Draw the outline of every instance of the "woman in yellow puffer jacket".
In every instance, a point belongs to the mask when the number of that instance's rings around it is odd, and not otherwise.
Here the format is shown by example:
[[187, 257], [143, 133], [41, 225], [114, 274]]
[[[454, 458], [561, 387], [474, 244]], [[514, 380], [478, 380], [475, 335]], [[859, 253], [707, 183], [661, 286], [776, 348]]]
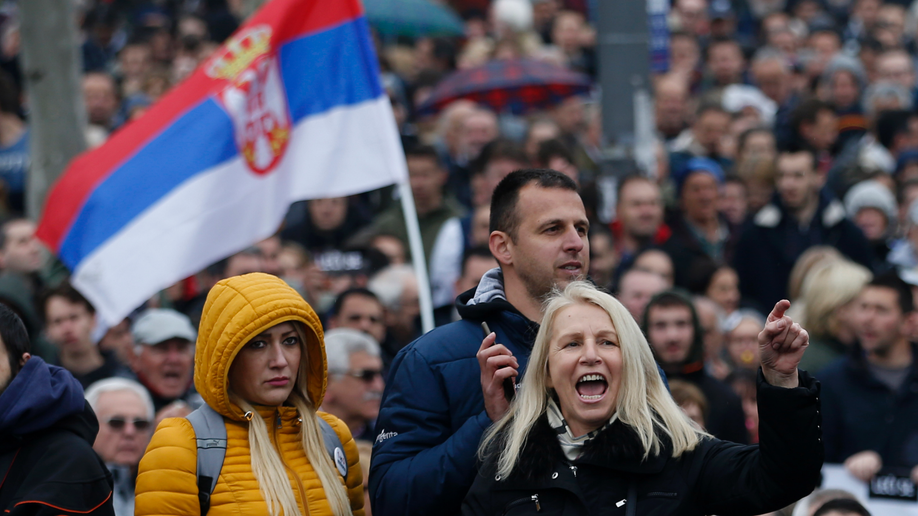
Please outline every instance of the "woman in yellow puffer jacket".
[[[222, 280], [209, 292], [202, 315], [195, 356], [195, 387], [208, 405], [223, 416], [227, 433], [227, 447], [224, 463], [210, 501], [209, 515], [363, 515], [362, 481], [356, 445], [346, 425], [332, 415], [318, 413], [339, 434], [348, 465], [347, 479], [342, 478], [326, 451], [316, 417], [325, 393], [327, 369], [321, 323], [312, 308], [282, 280], [268, 274], [254, 273]], [[195, 432], [186, 418], [170, 418], [160, 423], [140, 463], [136, 486], [135, 515], [199, 515]]]

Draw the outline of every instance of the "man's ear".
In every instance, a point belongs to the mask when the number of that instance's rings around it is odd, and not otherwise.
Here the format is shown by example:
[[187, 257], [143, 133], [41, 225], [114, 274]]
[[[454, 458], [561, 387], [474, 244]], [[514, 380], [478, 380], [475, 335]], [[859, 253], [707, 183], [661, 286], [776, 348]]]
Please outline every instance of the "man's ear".
[[513, 243], [510, 237], [507, 233], [500, 231], [492, 231], [489, 237], [489, 248], [492, 254], [501, 266], [506, 265], [512, 265], [512, 255]]
[[32, 357], [30, 353], [23, 353], [23, 354], [20, 361], [20, 368], [24, 367], [27, 361], [31, 359], [31, 357]]

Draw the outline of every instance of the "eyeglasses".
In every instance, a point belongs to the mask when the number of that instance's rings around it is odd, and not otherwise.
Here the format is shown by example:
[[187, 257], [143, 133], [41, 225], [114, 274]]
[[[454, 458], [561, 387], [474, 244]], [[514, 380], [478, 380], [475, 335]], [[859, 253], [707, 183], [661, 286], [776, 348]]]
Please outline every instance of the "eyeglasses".
[[137, 419], [129, 420], [119, 416], [109, 418], [106, 422], [114, 431], [122, 431], [127, 424], [132, 424], [137, 431], [144, 431], [150, 428], [151, 422], [144, 419]]
[[374, 381], [377, 376], [382, 377], [383, 375], [382, 370], [366, 369], [361, 370], [348, 371], [341, 373], [358, 379], [366, 383], [370, 383]]

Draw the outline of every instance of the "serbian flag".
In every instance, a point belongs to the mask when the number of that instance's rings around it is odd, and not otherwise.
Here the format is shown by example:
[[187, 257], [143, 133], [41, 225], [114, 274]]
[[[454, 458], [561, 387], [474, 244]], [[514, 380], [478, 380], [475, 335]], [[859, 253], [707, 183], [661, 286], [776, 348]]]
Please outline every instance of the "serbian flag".
[[105, 145], [77, 157], [50, 191], [37, 234], [71, 270], [73, 284], [91, 301], [106, 322], [114, 324], [161, 289], [275, 232], [292, 201], [349, 195], [408, 180], [406, 166], [388, 97], [381, 86], [376, 57], [360, 0], [273, 0], [258, 12], [188, 78], [137, 120], [116, 133]]

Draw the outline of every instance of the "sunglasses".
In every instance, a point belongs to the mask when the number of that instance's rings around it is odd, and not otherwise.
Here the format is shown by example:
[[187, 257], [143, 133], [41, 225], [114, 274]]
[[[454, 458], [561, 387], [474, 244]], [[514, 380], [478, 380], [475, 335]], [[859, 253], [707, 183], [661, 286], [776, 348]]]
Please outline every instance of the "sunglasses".
[[376, 377], [382, 377], [383, 375], [382, 370], [366, 369], [363, 370], [349, 371], [345, 373], [366, 383], [370, 383], [374, 381]]
[[132, 424], [137, 431], [145, 431], [151, 427], [151, 422], [144, 419], [136, 419], [130, 420], [117, 416], [108, 419], [106, 422], [113, 430], [120, 431], [124, 429], [127, 424]]

